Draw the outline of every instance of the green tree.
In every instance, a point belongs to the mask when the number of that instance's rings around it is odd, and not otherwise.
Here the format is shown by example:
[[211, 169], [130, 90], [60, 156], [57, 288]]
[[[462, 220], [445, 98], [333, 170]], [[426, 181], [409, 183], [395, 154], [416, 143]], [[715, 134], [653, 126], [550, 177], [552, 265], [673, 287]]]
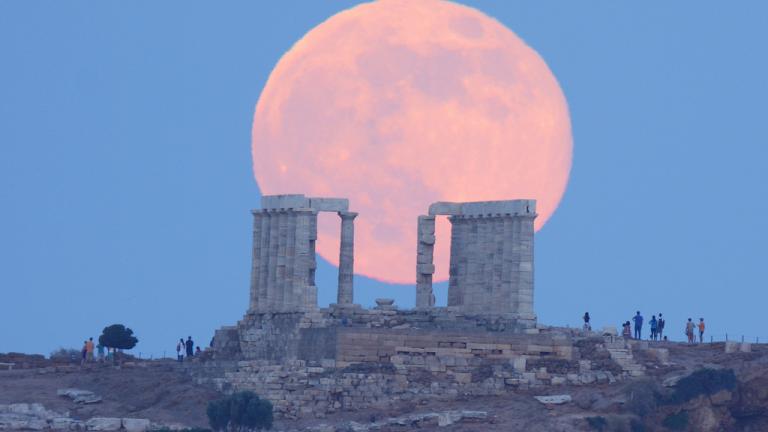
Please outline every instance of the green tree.
[[223, 399], [210, 402], [207, 408], [207, 413], [212, 430], [221, 431], [227, 430], [234, 431], [251, 431], [271, 429], [273, 421], [273, 406], [268, 400], [260, 399], [254, 392], [244, 391], [233, 394]]
[[[114, 354], [118, 354], [116, 350], [129, 350], [136, 346], [138, 339], [133, 335], [133, 331], [121, 324], [114, 324], [104, 328], [102, 335], [100, 335], [98, 340], [101, 345], [112, 349]], [[116, 357], [115, 355], [114, 361], [116, 361]]]

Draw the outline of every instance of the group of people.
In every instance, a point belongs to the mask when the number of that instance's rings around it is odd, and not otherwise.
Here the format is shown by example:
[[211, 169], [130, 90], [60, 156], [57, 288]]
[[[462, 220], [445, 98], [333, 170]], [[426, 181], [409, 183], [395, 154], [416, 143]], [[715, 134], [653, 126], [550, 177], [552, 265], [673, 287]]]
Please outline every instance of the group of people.
[[[624, 322], [622, 326], [622, 336], [628, 339], [634, 338], [637, 339], [642, 339], [642, 331], [644, 318], [638, 310], [632, 320], [634, 323], [634, 335], [632, 331], [632, 323], [629, 321]], [[650, 339], [655, 341], [660, 340], [666, 341], [668, 337], [664, 336], [664, 331], [666, 323], [662, 313], [658, 313], [658, 318], [654, 314], [649, 322], [650, 332]], [[705, 323], [703, 318], [700, 318], [698, 325], [694, 323], [689, 317], [685, 329], [685, 333], [689, 343], [696, 343], [695, 331], [698, 330], [699, 334], [699, 342], [704, 342]], [[590, 316], [587, 311], [583, 317], [585, 331], [591, 331]]]
[[[667, 340], [663, 333], [665, 328], [666, 323], [662, 313], [658, 313], [658, 318], [654, 314], [649, 322], [650, 332], [650, 340]], [[642, 339], [642, 329], [644, 318], [638, 310], [632, 320], [634, 323], [634, 339]], [[627, 338], [632, 338], [631, 328], [632, 324], [627, 320], [623, 325], [623, 336]]]
[[89, 339], [85, 341], [81, 350], [81, 365], [92, 362], [96, 361], [96, 358], [94, 354], [95, 350], [97, 354], [99, 363], [100, 362], [104, 361], [105, 355], [105, 351], [106, 347], [101, 344], [95, 345], [92, 336]]
[[190, 335], [186, 341], [181, 337], [176, 347], [177, 355], [177, 360], [180, 362], [184, 362], [185, 355], [188, 360], [202, 352], [199, 346], [195, 347], [195, 345]]
[[703, 318], [700, 318], [698, 325], [694, 323], [690, 317], [686, 324], [685, 332], [689, 345], [696, 342], [695, 334], [695, 330], [698, 329], [699, 335], [699, 343], [704, 343], [704, 334], [706, 327], [705, 323]]

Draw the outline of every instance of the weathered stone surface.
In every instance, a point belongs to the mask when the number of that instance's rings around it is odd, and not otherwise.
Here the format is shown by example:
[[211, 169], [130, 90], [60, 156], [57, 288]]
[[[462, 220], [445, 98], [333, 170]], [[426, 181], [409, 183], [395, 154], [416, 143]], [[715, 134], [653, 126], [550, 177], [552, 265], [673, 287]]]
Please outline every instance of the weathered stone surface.
[[119, 418], [95, 417], [86, 421], [85, 424], [86, 430], [91, 431], [115, 431], [120, 430], [123, 421]]
[[546, 405], [555, 405], [564, 404], [572, 401], [572, 396], [565, 394], [563, 395], [536, 396], [533, 397], [540, 402]]
[[329, 212], [347, 212], [349, 209], [349, 200], [345, 198], [322, 198], [311, 197], [309, 200], [309, 207], [313, 209], [318, 211]]
[[301, 194], [288, 194], [286, 195], [265, 195], [261, 197], [261, 209], [266, 210], [289, 209], [306, 208], [310, 208], [310, 200]]
[[122, 418], [122, 427], [125, 431], [130, 432], [144, 432], [150, 430], [150, 422], [148, 419], [126, 418]]

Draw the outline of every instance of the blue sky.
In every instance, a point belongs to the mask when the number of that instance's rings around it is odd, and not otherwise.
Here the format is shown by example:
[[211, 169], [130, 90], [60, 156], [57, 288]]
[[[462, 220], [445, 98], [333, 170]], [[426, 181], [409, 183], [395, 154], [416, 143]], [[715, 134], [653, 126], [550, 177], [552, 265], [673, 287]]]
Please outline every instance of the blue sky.
[[[141, 342], [135, 351], [157, 355], [173, 350], [176, 339], [189, 335], [206, 344], [217, 326], [236, 323], [247, 307], [250, 251], [250, 209], [259, 205], [259, 191], [251, 171], [250, 130], [255, 103], [272, 67], [291, 45], [314, 26], [356, 2], [283, 1], [279, 2], [48, 2], [0, 1], [0, 350], [48, 353], [57, 347], [74, 347], [116, 321], [134, 328]], [[713, 335], [768, 339], [765, 327], [766, 284], [768, 117], [768, 56], [768, 4], [757, 1], [732, 3], [691, 1], [657, 3], [548, 1], [544, 2], [466, 1], [510, 27], [545, 59], [561, 84], [570, 106], [574, 138], [574, 162], [569, 186], [559, 209], [536, 238], [536, 310], [542, 323], [574, 326], [588, 309], [596, 326], [621, 323], [639, 309], [646, 315], [663, 311], [672, 337], [680, 336], [687, 317], [706, 317]], [[413, 288], [356, 278], [356, 298], [368, 306], [377, 297], [395, 297], [402, 306], [413, 305]], [[322, 262], [318, 274], [321, 304], [335, 297], [336, 269]]]

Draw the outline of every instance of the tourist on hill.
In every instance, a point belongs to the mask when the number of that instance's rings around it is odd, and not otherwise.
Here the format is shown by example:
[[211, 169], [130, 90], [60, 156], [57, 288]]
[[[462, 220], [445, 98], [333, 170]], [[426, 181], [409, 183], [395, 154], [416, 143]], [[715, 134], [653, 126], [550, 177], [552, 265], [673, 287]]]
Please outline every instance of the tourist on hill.
[[191, 336], [189, 336], [186, 342], [186, 354], [188, 358], [192, 358], [194, 354], [193, 349], [194, 351], [194, 343], [191, 338]]
[[623, 324], [622, 336], [627, 339], [631, 339], [631, 325], [629, 321], [628, 321]]
[[98, 361], [101, 362], [105, 361], [104, 360], [105, 352], [105, 347], [100, 342], [96, 347], [98, 357]]
[[81, 366], [85, 364], [87, 356], [87, 349], [88, 341], [84, 341], [83, 348], [82, 346], [81, 353]]
[[640, 312], [641, 311], [637, 311], [635, 316], [633, 317], [634, 325], [634, 333], [635, 339], [641, 339], [641, 329], [642, 331], [643, 318]]
[[87, 362], [93, 362], [94, 360], [94, 351], [95, 347], [92, 336], [88, 341], [86, 341], [87, 358]]
[[652, 315], [652, 318], [649, 323], [650, 327], [651, 336], [651, 340], [657, 340], [658, 322], [655, 315]]
[[585, 312], [584, 317], [583, 315], [584, 325], [584, 330], [587, 331], [591, 331], [590, 318], [590, 316], [588, 312]]
[[688, 343], [691, 344], [694, 342], [694, 328], [695, 326], [691, 318], [688, 318], [688, 320], [686, 324], [685, 332], [688, 340]]
[[700, 321], [698, 325], [699, 335], [699, 339], [700, 343], [703, 343], [704, 341], [703, 336], [704, 338], [705, 327], [705, 323], [703, 318], [700, 318]]
[[665, 324], [662, 313], [659, 313], [659, 316], [657, 326], [657, 335], [659, 340], [664, 340], [663, 337], [663, 332]]
[[180, 338], [179, 343], [178, 341], [176, 349], [177, 353], [177, 358], [178, 362], [182, 362], [184, 357], [184, 353], [186, 350], [186, 346], [184, 341], [183, 338]]
[[193, 355], [198, 356], [201, 354], [201, 350], [199, 346], [197, 346], [195, 350], [195, 354]]

